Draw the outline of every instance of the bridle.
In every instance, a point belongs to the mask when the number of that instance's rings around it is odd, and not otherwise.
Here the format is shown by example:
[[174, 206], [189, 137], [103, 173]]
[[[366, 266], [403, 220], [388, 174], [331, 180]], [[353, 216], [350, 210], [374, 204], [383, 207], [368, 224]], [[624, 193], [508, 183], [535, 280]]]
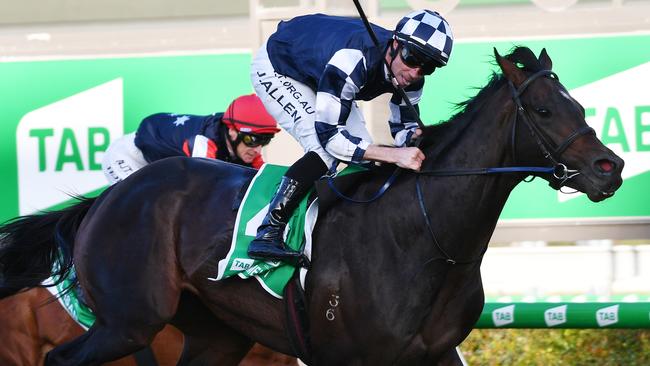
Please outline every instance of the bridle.
[[[550, 70], [541, 70], [528, 77], [517, 89], [510, 80], [508, 83], [512, 92], [512, 98], [516, 107], [511, 131], [510, 144], [511, 155], [514, 163], [518, 162], [516, 150], [517, 122], [521, 119], [529, 129], [545, 159], [551, 160], [552, 166], [548, 167], [528, 166], [495, 167], [481, 168], [470, 168], [424, 169], [415, 173], [419, 175], [440, 176], [483, 175], [510, 173], [530, 173], [534, 177], [540, 174], [551, 174], [554, 179], [548, 184], [558, 191], [570, 179], [580, 174], [579, 170], [569, 169], [565, 164], [560, 162], [562, 155], [572, 143], [582, 136], [596, 134], [593, 128], [586, 126], [580, 128], [567, 137], [563, 142], [557, 145], [552, 140], [537, 123], [523, 105], [520, 97], [532, 82], [541, 77], [549, 77], [559, 81], [559, 77]], [[374, 196], [368, 199], [361, 200], [345, 196], [334, 186], [333, 178], [336, 174], [334, 167], [327, 178], [329, 186], [336, 195], [347, 201], [357, 203], [369, 203], [381, 197], [390, 187], [402, 170], [398, 167]]]
[[[480, 261], [487, 249], [487, 244], [480, 255], [473, 259], [462, 261], [458, 261], [452, 258], [439, 243], [431, 225], [431, 221], [425, 207], [423, 194], [419, 180], [421, 175], [438, 176], [485, 175], [509, 173], [529, 173], [534, 177], [540, 174], [551, 174], [554, 179], [548, 184], [558, 191], [570, 179], [580, 174], [578, 170], [570, 169], [564, 164], [560, 162], [563, 154], [578, 138], [588, 135], [595, 135], [594, 129], [588, 126], [582, 127], [572, 133], [559, 144], [555, 144], [552, 139], [536, 122], [521, 102], [521, 96], [532, 82], [541, 77], [549, 77], [559, 81], [558, 76], [550, 70], [541, 70], [529, 76], [517, 89], [510, 80], [508, 83], [512, 92], [512, 98], [516, 107], [513, 120], [510, 141], [510, 146], [513, 162], [517, 163], [516, 143], [517, 123], [520, 119], [529, 129], [544, 158], [549, 160], [553, 166], [548, 167], [522, 166], [482, 168], [457, 168], [430, 170], [423, 170], [416, 172], [416, 191], [419, 205], [428, 230], [439, 252], [443, 256], [431, 258], [425, 264], [438, 259], [444, 260], [448, 264], [470, 264]], [[360, 200], [345, 196], [334, 186], [332, 176], [328, 176], [328, 185], [336, 195], [347, 201], [358, 203], [369, 203], [381, 197], [388, 189], [403, 169], [397, 168], [374, 196], [369, 199]]]
[[[545, 159], [550, 160], [553, 165], [546, 172], [552, 172], [555, 181], [549, 184], [555, 189], [560, 189], [566, 181], [580, 174], [578, 170], [568, 169], [566, 165], [560, 162], [561, 156], [572, 143], [582, 136], [589, 135], [595, 135], [594, 129], [588, 126], [582, 127], [572, 133], [557, 146], [553, 141], [535, 121], [523, 105], [520, 97], [532, 82], [541, 77], [549, 77], [559, 81], [558, 76], [550, 70], [541, 70], [528, 77], [517, 89], [510, 80], [508, 83], [512, 92], [512, 97], [516, 108], [511, 133], [511, 152], [513, 160], [516, 164], [516, 141], [517, 121], [521, 119], [528, 127]], [[450, 256], [439, 243], [437, 239], [424, 204], [424, 197], [418, 180], [416, 177], [416, 191], [421, 211], [426, 223], [427, 228], [441, 256], [432, 258], [423, 265], [437, 259], [442, 259], [448, 264], [470, 264], [480, 261], [487, 249], [487, 244], [476, 258], [463, 261], [457, 261]], [[465, 175], [488, 174], [512, 172], [527, 172], [532, 173], [541, 172], [541, 167], [512, 167], [508, 168], [493, 168], [457, 170], [452, 172], [443, 170], [436, 171], [420, 172], [420, 174], [433, 175]]]
[[513, 160], [516, 164], [517, 160], [516, 147], [516, 135], [518, 120], [521, 119], [528, 127], [543, 155], [545, 159], [549, 159], [553, 166], [553, 177], [556, 179], [549, 184], [555, 189], [560, 189], [566, 181], [581, 173], [576, 170], [570, 169], [564, 164], [560, 162], [562, 154], [567, 150], [569, 146], [579, 138], [586, 135], [596, 135], [595, 130], [588, 126], [584, 126], [575, 131], [571, 134], [561, 143], [557, 145], [551, 139], [530, 115], [523, 105], [520, 97], [531, 83], [535, 80], [541, 77], [549, 77], [559, 81], [559, 77], [555, 73], [550, 70], [542, 70], [530, 75], [517, 89], [511, 81], [508, 81], [516, 108], [512, 125], [511, 140], [511, 152]]

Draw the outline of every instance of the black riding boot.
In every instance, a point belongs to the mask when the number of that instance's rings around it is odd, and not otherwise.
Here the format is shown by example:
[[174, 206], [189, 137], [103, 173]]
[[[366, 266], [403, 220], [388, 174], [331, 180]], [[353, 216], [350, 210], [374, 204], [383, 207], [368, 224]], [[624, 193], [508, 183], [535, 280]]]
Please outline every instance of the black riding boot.
[[303, 254], [288, 247], [284, 242], [283, 237], [284, 231], [288, 221], [299, 204], [305, 194], [308, 190], [303, 184], [287, 176], [283, 176], [277, 191], [271, 201], [268, 212], [259, 228], [255, 239], [249, 245], [248, 250], [248, 254], [252, 259], [269, 260], [279, 260], [294, 265], [307, 266], [308, 262]]

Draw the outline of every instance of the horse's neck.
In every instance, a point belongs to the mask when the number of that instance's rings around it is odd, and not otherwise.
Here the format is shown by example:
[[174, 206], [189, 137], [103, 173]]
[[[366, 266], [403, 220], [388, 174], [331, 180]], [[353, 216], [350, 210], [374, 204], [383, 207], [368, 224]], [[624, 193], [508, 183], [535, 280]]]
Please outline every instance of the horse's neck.
[[[480, 254], [492, 234], [498, 218], [512, 189], [521, 181], [521, 174], [500, 174], [498, 175], [475, 175], [456, 177], [421, 177], [423, 190], [427, 194], [425, 205], [430, 211], [433, 226], [439, 233], [441, 245], [450, 247], [450, 255], [459, 260], [476, 257]], [[505, 107], [509, 97], [503, 90], [482, 106], [482, 111], [473, 114], [474, 120], [470, 122], [454, 144], [441, 156], [437, 158], [434, 169], [454, 169], [500, 167], [512, 165], [512, 158], [509, 150], [510, 128], [513, 109]], [[435, 222], [437, 216], [445, 227]], [[490, 113], [486, 111], [499, 111]]]

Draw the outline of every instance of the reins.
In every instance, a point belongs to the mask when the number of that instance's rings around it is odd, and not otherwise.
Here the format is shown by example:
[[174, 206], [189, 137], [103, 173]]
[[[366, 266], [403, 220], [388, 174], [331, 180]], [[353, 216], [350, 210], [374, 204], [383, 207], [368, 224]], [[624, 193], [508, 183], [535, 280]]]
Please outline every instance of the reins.
[[[517, 162], [516, 143], [516, 130], [519, 119], [523, 120], [533, 136], [544, 157], [550, 160], [553, 166], [549, 167], [523, 166], [476, 168], [458, 168], [427, 170], [415, 171], [414, 174], [446, 177], [444, 176], [486, 175], [512, 173], [531, 173], [534, 177], [540, 174], [550, 174], [556, 179], [548, 184], [557, 191], [570, 179], [580, 174], [577, 170], [570, 169], [564, 164], [559, 162], [561, 156], [568, 147], [580, 137], [587, 135], [595, 135], [594, 129], [588, 126], [583, 127], [574, 132], [561, 143], [555, 147], [551, 139], [528, 114], [521, 101], [520, 97], [530, 84], [539, 77], [547, 76], [559, 81], [558, 76], [550, 70], [542, 70], [530, 75], [517, 89], [510, 80], [509, 85], [512, 91], [512, 98], [516, 106], [516, 111], [512, 125], [511, 140], [511, 152], [513, 161]], [[346, 196], [335, 187], [333, 180], [333, 175], [328, 176], [328, 185], [339, 198], [355, 203], [369, 203], [381, 197], [390, 187], [400, 173], [401, 168], [396, 168], [395, 172], [389, 177], [375, 195], [368, 199], [357, 199]]]
[[[468, 261], [458, 261], [452, 258], [440, 245], [431, 226], [430, 219], [425, 207], [423, 195], [419, 180], [421, 175], [436, 176], [444, 177], [449, 176], [483, 175], [515, 173], [529, 173], [535, 177], [540, 174], [551, 174], [555, 180], [550, 183], [551, 187], [558, 190], [570, 179], [581, 173], [576, 170], [570, 169], [564, 164], [559, 162], [562, 155], [567, 148], [581, 136], [596, 134], [592, 127], [586, 126], [575, 131], [556, 147], [551, 139], [528, 114], [521, 101], [521, 96], [532, 82], [541, 77], [549, 77], [559, 81], [559, 77], [552, 70], [541, 70], [531, 75], [517, 87], [508, 79], [508, 83], [512, 92], [512, 98], [516, 106], [511, 135], [511, 150], [513, 162], [517, 163], [516, 144], [516, 131], [519, 119], [523, 120], [533, 136], [544, 157], [552, 163], [552, 167], [530, 167], [524, 166], [477, 168], [458, 168], [416, 171], [416, 189], [419, 205], [428, 230], [433, 239], [436, 246], [443, 255], [442, 259], [449, 264], [468, 264], [480, 260], [487, 249], [487, 244], [479, 257]], [[377, 192], [368, 199], [357, 199], [346, 196], [335, 187], [332, 173], [327, 178], [329, 188], [340, 198], [351, 203], [370, 203], [381, 197], [391, 186], [402, 171], [398, 166], [391, 175]], [[392, 83], [404, 102], [415, 117], [420, 129], [424, 129], [424, 124], [402, 88], [396, 81], [388, 64], [384, 58], [384, 63], [388, 70]], [[359, 14], [370, 37], [377, 48], [381, 48], [378, 40], [358, 0], [353, 0]], [[419, 147], [423, 136], [418, 136], [411, 146]]]
[[336, 188], [334, 184], [334, 179], [335, 175], [329, 175], [326, 177], [328, 186], [336, 196], [346, 201], [354, 203], [369, 203], [374, 201], [381, 197], [392, 185], [397, 178], [401, 173], [404, 170], [398, 167], [397, 167], [380, 188], [373, 196], [367, 199], [356, 199], [345, 195]]
[[[596, 134], [593, 128], [586, 126], [575, 131], [562, 142], [556, 146], [548, 136], [528, 114], [521, 101], [520, 97], [530, 84], [539, 77], [550, 77], [559, 80], [556, 74], [549, 70], [542, 70], [530, 75], [517, 89], [509, 80], [509, 85], [512, 91], [512, 98], [515, 103], [516, 109], [512, 125], [511, 140], [511, 152], [513, 161], [517, 162], [516, 145], [516, 128], [518, 120], [523, 120], [533, 136], [545, 159], [549, 160], [554, 165], [549, 167], [523, 166], [476, 168], [457, 168], [414, 171], [416, 175], [416, 192], [420, 209], [426, 224], [427, 230], [433, 239], [434, 243], [442, 257], [432, 258], [428, 262], [438, 259], [444, 259], [446, 264], [469, 264], [479, 261], [487, 249], [487, 245], [478, 257], [467, 261], [459, 261], [451, 257], [439, 243], [432, 227], [430, 218], [426, 210], [424, 198], [419, 179], [422, 175], [442, 177], [476, 175], [488, 175], [514, 173], [528, 173], [534, 177], [540, 174], [551, 174], [555, 181], [550, 183], [553, 188], [560, 189], [566, 181], [578, 175], [579, 171], [570, 169], [564, 164], [559, 162], [561, 156], [566, 149], [581, 136]], [[333, 176], [328, 176], [328, 186], [338, 197], [352, 203], [369, 203], [381, 197], [392, 185], [403, 169], [397, 168], [377, 192], [370, 199], [356, 199], [343, 194], [334, 185]]]
[[446, 263], [451, 265], [460, 264], [470, 264], [480, 260], [487, 249], [487, 245], [482, 252], [477, 258], [465, 261], [458, 261], [452, 258], [443, 248], [440, 244], [431, 225], [431, 221], [424, 204], [424, 199], [420, 183], [419, 182], [419, 175], [416, 179], [416, 191], [419, 205], [420, 209], [425, 221], [427, 229], [429, 233], [433, 239], [434, 243], [438, 250], [443, 256], [441, 257], [435, 257], [428, 260], [424, 265], [425, 265], [437, 259], [444, 259]]

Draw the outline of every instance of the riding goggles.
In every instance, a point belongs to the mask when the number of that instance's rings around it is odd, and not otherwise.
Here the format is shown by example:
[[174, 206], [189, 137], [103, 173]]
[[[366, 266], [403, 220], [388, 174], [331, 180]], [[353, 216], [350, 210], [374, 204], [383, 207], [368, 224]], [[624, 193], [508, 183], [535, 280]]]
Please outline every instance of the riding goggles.
[[258, 134], [246, 133], [240, 132], [238, 137], [240, 141], [244, 143], [247, 147], [251, 147], [264, 146], [270, 143], [271, 139], [273, 138], [273, 134]]
[[404, 64], [409, 67], [414, 68], [420, 68], [421, 72], [425, 75], [429, 75], [433, 73], [437, 67], [441, 67], [441, 64], [420, 52], [416, 47], [407, 43], [402, 43], [400, 51], [400, 55]]

